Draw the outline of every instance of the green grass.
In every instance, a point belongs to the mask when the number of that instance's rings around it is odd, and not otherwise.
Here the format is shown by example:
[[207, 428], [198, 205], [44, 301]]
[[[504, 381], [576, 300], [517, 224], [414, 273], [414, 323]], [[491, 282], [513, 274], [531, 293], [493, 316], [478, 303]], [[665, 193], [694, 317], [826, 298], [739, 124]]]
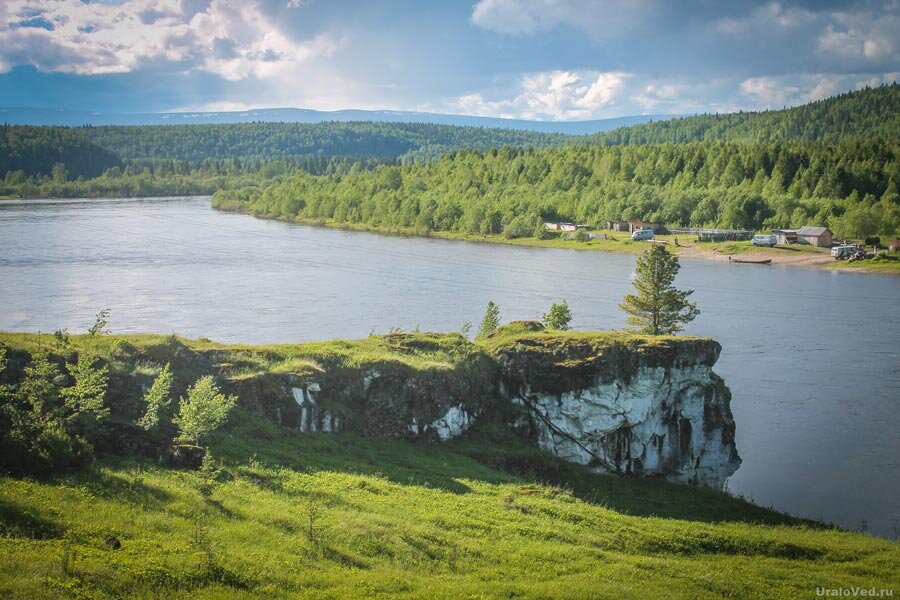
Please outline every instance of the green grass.
[[835, 261], [833, 263], [826, 265], [826, 268], [837, 270], [857, 271], [870, 273], [900, 275], [900, 252], [883, 252], [871, 259], [849, 263], [845, 260]]
[[[418, 445], [396, 440], [371, 441], [351, 434], [298, 434], [240, 414], [238, 424], [216, 438], [212, 447], [220, 466], [216, 474], [170, 470], [130, 461], [100, 462], [89, 472], [42, 481], [0, 478], [0, 596], [15, 598], [61, 598], [378, 597], [491, 598], [495, 597], [628, 598], [814, 597], [816, 585], [900, 588], [898, 544], [799, 521], [718, 493], [654, 481], [600, 476], [482, 432], [448, 445]], [[103, 544], [109, 534], [121, 540], [121, 550], [110, 550]]]

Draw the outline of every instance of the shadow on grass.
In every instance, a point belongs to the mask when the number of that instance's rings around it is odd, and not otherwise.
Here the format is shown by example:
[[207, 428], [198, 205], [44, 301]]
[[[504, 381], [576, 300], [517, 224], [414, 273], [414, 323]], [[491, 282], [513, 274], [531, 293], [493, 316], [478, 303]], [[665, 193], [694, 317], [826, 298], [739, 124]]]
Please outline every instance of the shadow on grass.
[[63, 537], [65, 529], [62, 525], [44, 517], [36, 515], [12, 503], [0, 499], [0, 536], [28, 538], [40, 540], [45, 539], [57, 539]]
[[159, 507], [172, 500], [173, 496], [169, 492], [145, 482], [139, 473], [129, 474], [121, 472], [105, 471], [95, 475], [89, 479], [89, 485], [91, 492], [102, 498], [124, 500], [136, 504], [142, 504], [148, 506]]
[[[231, 432], [217, 436], [215, 454], [235, 466], [255, 463], [305, 472], [329, 471], [381, 477], [397, 484], [436, 488], [461, 495], [470, 491], [464, 480], [499, 483], [543, 484], [567, 489], [580, 499], [627, 515], [660, 517], [705, 522], [744, 522], [768, 524], [804, 524], [826, 527], [818, 523], [794, 518], [712, 489], [671, 483], [661, 479], [628, 477], [597, 474], [582, 466], [565, 462], [528, 444], [507, 431], [491, 430], [474, 431], [460, 439], [442, 444], [414, 443], [402, 440], [369, 439], [350, 433], [299, 433], [261, 421], [244, 419]], [[262, 485], [278, 486], [274, 480]]]

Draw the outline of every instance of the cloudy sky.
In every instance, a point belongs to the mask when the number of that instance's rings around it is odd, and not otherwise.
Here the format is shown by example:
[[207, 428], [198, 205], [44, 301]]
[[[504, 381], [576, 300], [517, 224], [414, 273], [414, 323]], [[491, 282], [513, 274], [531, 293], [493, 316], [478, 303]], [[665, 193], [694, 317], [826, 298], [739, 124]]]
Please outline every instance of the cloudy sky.
[[122, 112], [297, 107], [330, 110], [349, 108], [419, 110], [547, 120], [577, 120], [639, 114], [685, 113], [774, 108], [802, 103], [843, 91], [900, 79], [900, 0], [766, 2], [697, 0], [129, 0], [87, 2], [80, 0], [0, 0], [0, 105]]

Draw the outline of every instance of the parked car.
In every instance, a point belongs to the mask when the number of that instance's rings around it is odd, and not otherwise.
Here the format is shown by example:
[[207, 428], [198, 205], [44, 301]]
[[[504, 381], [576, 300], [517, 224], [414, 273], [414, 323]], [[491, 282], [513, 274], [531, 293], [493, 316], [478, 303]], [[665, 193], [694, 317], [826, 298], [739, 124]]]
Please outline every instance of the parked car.
[[857, 253], [860, 249], [855, 245], [841, 245], [831, 249], [831, 256], [837, 260], [845, 259], [849, 258]]
[[762, 234], [760, 235], [754, 235], [751, 242], [754, 246], [764, 246], [771, 247], [777, 245], [777, 236], [770, 234]]
[[654, 233], [652, 229], [641, 229], [633, 232], [631, 236], [632, 240], [650, 240], [654, 239]]

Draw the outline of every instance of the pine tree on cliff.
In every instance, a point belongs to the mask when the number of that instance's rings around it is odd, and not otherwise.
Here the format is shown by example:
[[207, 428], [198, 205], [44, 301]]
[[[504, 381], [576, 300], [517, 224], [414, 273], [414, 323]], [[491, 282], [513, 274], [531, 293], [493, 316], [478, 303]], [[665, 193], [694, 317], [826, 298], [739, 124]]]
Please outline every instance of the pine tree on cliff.
[[499, 308], [493, 301], [489, 301], [483, 318], [476, 336], [478, 338], [483, 338], [492, 335], [498, 329], [500, 322], [500, 313]]
[[693, 290], [682, 291], [675, 288], [673, 282], [680, 268], [677, 256], [671, 253], [661, 244], [655, 244], [637, 259], [635, 286], [637, 294], [627, 294], [620, 307], [629, 314], [627, 322], [632, 325], [637, 325], [641, 333], [653, 335], [673, 334], [684, 329], [683, 325], [695, 319], [700, 313], [695, 302], [689, 302], [686, 298], [692, 294]]

